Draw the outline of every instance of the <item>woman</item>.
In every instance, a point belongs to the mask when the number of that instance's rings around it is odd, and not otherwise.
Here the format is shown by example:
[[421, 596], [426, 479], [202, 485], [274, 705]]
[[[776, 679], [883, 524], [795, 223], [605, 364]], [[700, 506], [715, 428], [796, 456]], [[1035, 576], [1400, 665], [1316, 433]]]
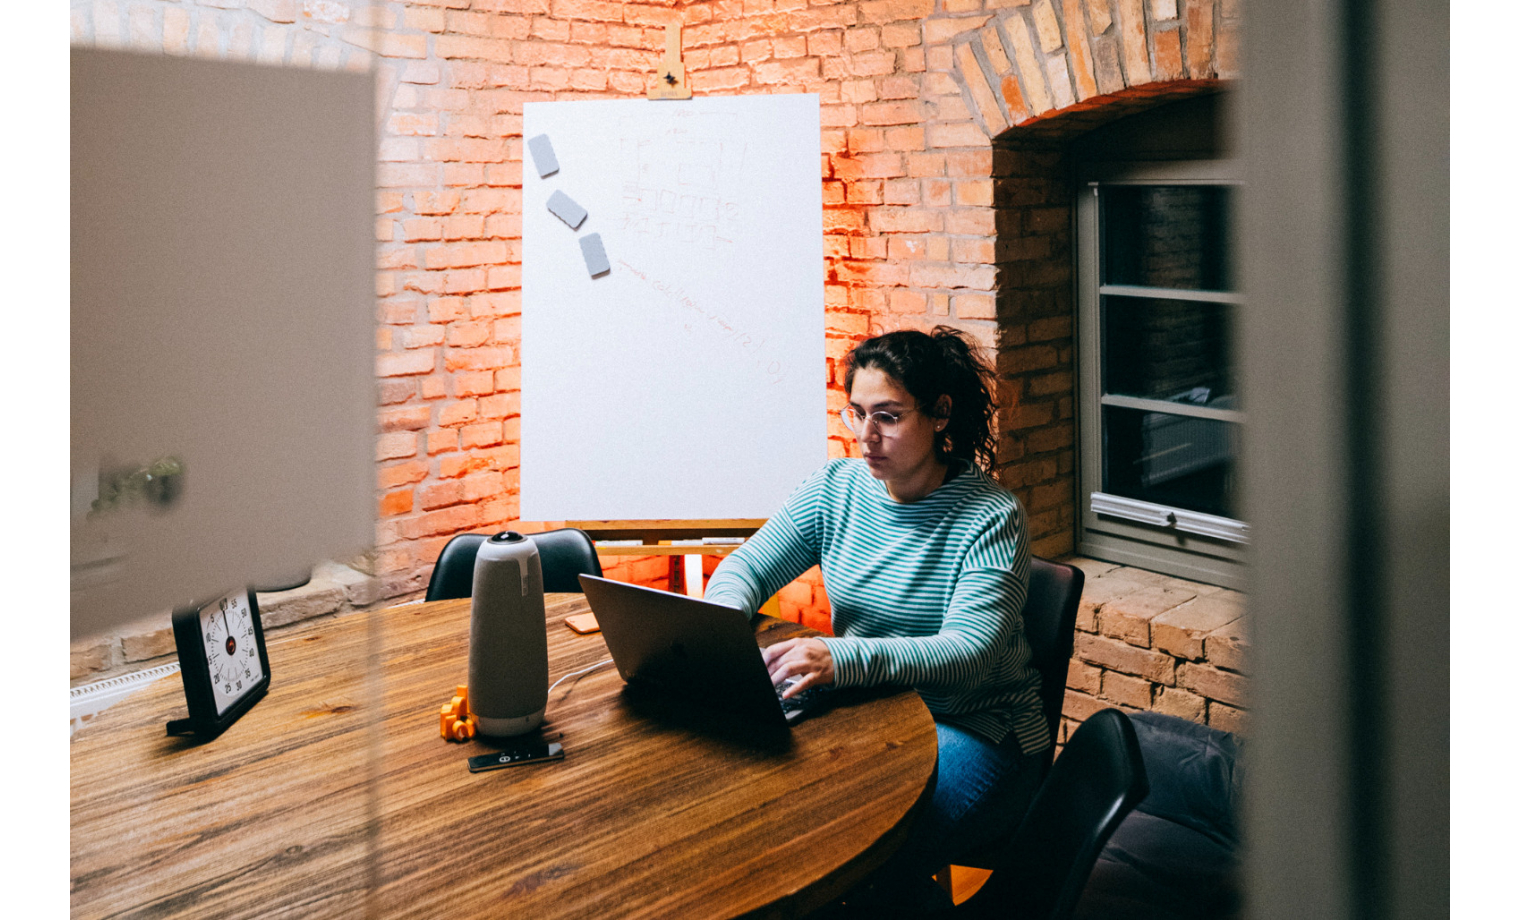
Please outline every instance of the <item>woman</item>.
[[775, 684], [794, 678], [787, 697], [812, 688], [904, 684], [920, 692], [936, 722], [939, 745], [937, 781], [931, 805], [916, 822], [908, 842], [853, 900], [913, 898], [922, 907], [946, 906], [949, 900], [928, 878], [934, 871], [1014, 825], [1034, 794], [1036, 756], [1051, 744], [1020, 615], [1027, 591], [1029, 562], [1023, 511], [1017, 500], [984, 472], [992, 460], [990, 374], [958, 331], [940, 326], [932, 333], [896, 331], [863, 342], [847, 357], [845, 422], [854, 432], [862, 458], [831, 461], [805, 481], [758, 533], [714, 571], [705, 598], [753, 613], [771, 595], [815, 564], [820, 564], [832, 609], [833, 637], [787, 640], [765, 649], [765, 661]]

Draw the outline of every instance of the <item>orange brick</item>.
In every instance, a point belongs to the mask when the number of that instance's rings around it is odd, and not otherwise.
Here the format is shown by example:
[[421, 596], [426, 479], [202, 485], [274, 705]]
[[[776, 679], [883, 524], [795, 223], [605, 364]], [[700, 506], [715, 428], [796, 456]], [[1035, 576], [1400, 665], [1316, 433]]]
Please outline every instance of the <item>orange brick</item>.
[[1240, 673], [1248, 673], [1249, 644], [1246, 618], [1242, 617], [1210, 633], [1204, 639], [1204, 651], [1207, 662], [1212, 665]]
[[379, 415], [380, 427], [382, 431], [416, 430], [426, 427], [430, 420], [430, 408], [424, 404], [414, 406], [405, 406], [383, 410]]
[[922, 235], [893, 235], [887, 239], [887, 258], [893, 261], [908, 261], [925, 258], [926, 246]]
[[436, 218], [415, 218], [402, 221], [402, 239], [407, 242], [433, 241], [442, 239], [443, 227], [442, 221]]
[[455, 396], [464, 397], [484, 395], [494, 392], [494, 374], [489, 371], [462, 371], [453, 375], [453, 392]]
[[505, 491], [504, 478], [500, 472], [483, 472], [470, 475], [458, 480], [461, 490], [462, 500], [469, 502], [476, 502], [486, 499], [499, 496]]
[[1201, 697], [1182, 689], [1167, 687], [1159, 687], [1152, 706], [1153, 711], [1202, 724], [1205, 720], [1206, 701]]
[[1103, 94], [1112, 94], [1121, 91], [1125, 86], [1124, 78], [1119, 58], [1119, 47], [1115, 40], [1108, 37], [1093, 43], [1099, 92]]
[[430, 298], [427, 303], [428, 315], [428, 322], [433, 323], [446, 323], [467, 317], [468, 313], [466, 301], [462, 298], [454, 297]]
[[1175, 683], [1213, 701], [1218, 701], [1237, 707], [1244, 707], [1248, 695], [1246, 679], [1240, 675], [1197, 664], [1184, 663], [1177, 666]]
[[1136, 648], [1118, 640], [1078, 632], [1074, 641], [1074, 655], [1082, 660], [1102, 667], [1170, 686], [1176, 683], [1174, 660], [1169, 655], [1149, 650]]
[[1214, 14], [1213, 5], [1191, 0], [1187, 5], [1187, 21], [1188, 25], [1186, 54], [1189, 74], [1194, 78], [1206, 78], [1214, 75], [1211, 59], [1213, 48]]
[[1002, 78], [1000, 86], [1003, 97], [1007, 105], [1010, 117], [1014, 124], [1021, 124], [1030, 117], [1029, 109], [1015, 76], [1011, 74]]
[[1000, 133], [1008, 127], [1008, 123], [996, 101], [996, 97], [969, 44], [957, 45], [957, 60], [961, 75], [988, 132], [992, 134]]
[[1152, 705], [1152, 684], [1147, 680], [1122, 674], [1112, 671], [1105, 671], [1102, 676], [1101, 697], [1120, 704], [1148, 711]]
[[1209, 702], [1208, 707], [1208, 723], [1210, 727], [1237, 734], [1244, 733], [1247, 716], [1245, 712], [1216, 702]]
[[402, 341], [404, 348], [413, 349], [443, 345], [445, 329], [441, 326], [428, 324], [429, 325], [415, 326], [403, 330]]
[[392, 378], [378, 381], [379, 405], [392, 405], [405, 402], [412, 398], [417, 392], [417, 384], [414, 378]]
[[478, 416], [478, 408], [475, 399], [468, 399], [445, 405], [441, 408], [438, 423], [440, 427], [457, 427], [474, 422]]
[[953, 151], [945, 154], [946, 174], [955, 178], [983, 178], [991, 175], [993, 161], [991, 149], [971, 151]]
[[1073, 376], [1069, 371], [1056, 373], [1040, 375], [1029, 379], [1029, 393], [1033, 396], [1049, 396], [1054, 394], [1071, 393], [1074, 383]]
[[421, 537], [467, 531], [477, 526], [480, 518], [480, 511], [473, 505], [460, 505], [429, 512], [418, 517], [400, 522], [401, 533], [409, 539]]
[[1075, 80], [1078, 99], [1088, 99], [1098, 93], [1091, 51], [1085, 28], [1082, 27], [1083, 17], [1081, 6], [1082, 0], [1063, 0], [1063, 9], [1065, 20], [1068, 24], [1067, 35], [1071, 68]]
[[1239, 76], [1239, 34], [1238, 29], [1220, 26], [1216, 31], [1215, 40], [1215, 49], [1217, 65], [1217, 75], [1222, 78], [1234, 78]]
[[[476, 239], [485, 234], [485, 219], [484, 215], [473, 214], [452, 216], [441, 222], [443, 239], [451, 240]], [[478, 184], [478, 180], [468, 184]]]
[[939, 264], [928, 262], [918, 262], [911, 266], [911, 282], [914, 286], [930, 288], [968, 288], [979, 291], [990, 291], [994, 288], [997, 267], [990, 265], [971, 265]]
[[439, 458], [439, 478], [444, 479], [456, 478], [474, 472], [488, 469], [490, 464], [488, 458], [475, 454], [460, 454], [455, 456]]
[[915, 177], [937, 177], [946, 175], [946, 155], [941, 153], [913, 153], [908, 156], [908, 165], [909, 175]]
[[447, 333], [447, 344], [452, 347], [459, 348], [470, 348], [486, 344], [491, 336], [491, 323], [481, 321], [450, 324]]
[[423, 510], [432, 510], [461, 503], [463, 496], [463, 488], [459, 480], [449, 480], [430, 484], [418, 490], [418, 502]]
[[377, 441], [376, 459], [381, 461], [391, 459], [397, 459], [415, 456], [417, 452], [417, 445], [418, 439], [415, 433], [407, 431], [383, 433], [378, 436]]
[[1097, 712], [1110, 707], [1103, 702], [1087, 694], [1068, 689], [1064, 693], [1063, 715], [1077, 722], [1082, 722]]
[[1099, 694], [1101, 685], [1102, 669], [1084, 663], [1076, 659], [1072, 659], [1068, 664], [1066, 687], [1094, 695]]
[[381, 244], [377, 249], [376, 267], [382, 269], [404, 269], [417, 267], [414, 247], [399, 245], [389, 246]]
[[388, 517], [409, 513], [413, 506], [413, 492], [409, 488], [385, 494], [380, 500], [378, 512], [381, 517]]
[[503, 347], [480, 347], [476, 348], [450, 348], [445, 351], [445, 366], [447, 370], [493, 370], [508, 364], [511, 356], [511, 350]]
[[465, 449], [494, 446], [500, 444], [503, 439], [501, 422], [491, 421], [464, 426], [460, 431], [460, 444]]
[[413, 461], [405, 463], [393, 464], [381, 468], [378, 474], [378, 484], [381, 489], [392, 489], [402, 485], [414, 484], [420, 482], [426, 478], [428, 470], [427, 463], [420, 461]]
[[433, 348], [399, 353], [390, 353], [378, 355], [376, 361], [376, 372], [379, 377], [392, 377], [431, 373], [435, 367], [436, 359]]
[[414, 211], [418, 214], [427, 215], [443, 215], [452, 213], [460, 204], [462, 196], [459, 191], [418, 191], [413, 194]]
[[1118, 0], [1119, 32], [1122, 42], [1126, 83], [1130, 86], [1138, 86], [1152, 82], [1149, 54], [1146, 45], [1146, 31], [1143, 0]]
[[1158, 79], [1167, 81], [1181, 79], [1183, 75], [1183, 68], [1181, 46], [1181, 32], [1178, 28], [1162, 31], [1157, 31], [1154, 35], [1155, 59], [1155, 69]]
[[860, 106], [860, 120], [862, 124], [876, 126], [918, 125], [924, 120], [917, 101], [887, 101], [864, 104]]
[[520, 414], [521, 408], [521, 392], [514, 391], [483, 397], [480, 401], [480, 413], [483, 418], [502, 418]]

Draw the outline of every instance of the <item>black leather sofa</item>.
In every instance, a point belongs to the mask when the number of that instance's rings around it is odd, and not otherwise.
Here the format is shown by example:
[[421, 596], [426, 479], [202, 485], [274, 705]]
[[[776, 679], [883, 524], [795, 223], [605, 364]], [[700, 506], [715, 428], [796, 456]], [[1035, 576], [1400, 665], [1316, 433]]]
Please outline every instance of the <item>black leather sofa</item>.
[[1075, 912], [1075, 920], [1232, 920], [1242, 915], [1239, 876], [1239, 838], [1237, 818], [1242, 775], [1238, 759], [1241, 744], [1232, 734], [1173, 717], [1143, 711], [1131, 716], [1150, 782], [1150, 793], [1122, 823], [1102, 851]]

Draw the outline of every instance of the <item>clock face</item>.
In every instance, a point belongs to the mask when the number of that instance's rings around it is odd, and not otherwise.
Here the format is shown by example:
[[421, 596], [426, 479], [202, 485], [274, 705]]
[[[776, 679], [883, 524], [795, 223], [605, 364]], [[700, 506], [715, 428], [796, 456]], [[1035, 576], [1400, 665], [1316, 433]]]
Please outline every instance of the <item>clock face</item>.
[[259, 653], [250, 605], [245, 591], [238, 591], [223, 597], [201, 609], [199, 615], [206, 659], [217, 715], [221, 715], [240, 698], [255, 687], [265, 674]]

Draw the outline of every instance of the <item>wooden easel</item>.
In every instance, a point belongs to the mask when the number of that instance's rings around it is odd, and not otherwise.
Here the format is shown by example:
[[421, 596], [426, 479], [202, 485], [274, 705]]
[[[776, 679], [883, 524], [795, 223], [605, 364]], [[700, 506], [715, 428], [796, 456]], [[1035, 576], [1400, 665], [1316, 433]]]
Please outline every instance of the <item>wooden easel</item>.
[[[700, 543], [705, 538], [749, 538], [765, 523], [765, 519], [708, 519], [704, 520], [600, 520], [566, 521], [564, 526], [582, 529], [597, 543], [596, 552], [603, 556], [665, 556], [668, 560], [669, 590], [685, 594], [685, 556], [725, 556], [739, 547], [738, 543]], [[767, 607], [776, 606], [773, 599], [767, 602]], [[614, 541], [611, 545], [600, 541]]]

